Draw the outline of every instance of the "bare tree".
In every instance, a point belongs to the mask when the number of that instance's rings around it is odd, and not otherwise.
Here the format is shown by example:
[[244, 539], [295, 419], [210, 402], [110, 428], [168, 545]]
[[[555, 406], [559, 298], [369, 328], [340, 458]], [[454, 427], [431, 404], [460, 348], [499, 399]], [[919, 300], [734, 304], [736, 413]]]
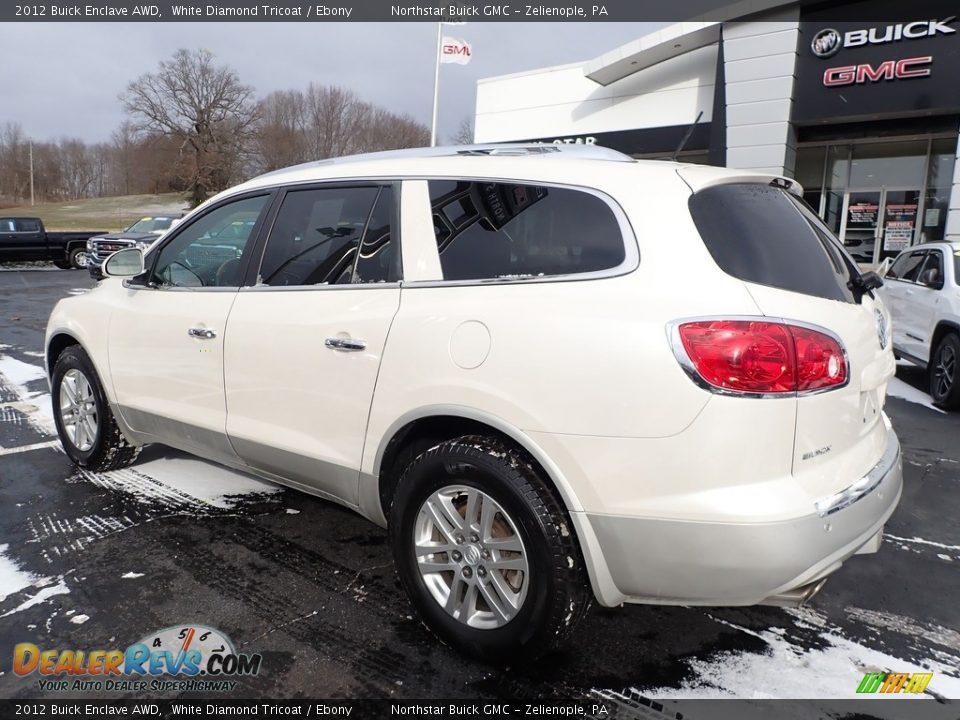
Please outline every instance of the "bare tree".
[[260, 102], [258, 130], [255, 141], [256, 153], [260, 168], [265, 171], [272, 170], [302, 162], [313, 156], [309, 151], [306, 134], [307, 124], [307, 110], [305, 97], [300, 91], [294, 90], [272, 92]]
[[457, 131], [451, 138], [452, 143], [456, 145], [466, 145], [474, 143], [474, 127], [472, 117], [468, 115], [463, 117]]
[[257, 115], [256, 106], [252, 100], [253, 89], [241, 83], [235, 71], [228, 67], [214, 65], [214, 55], [206, 50], [191, 51], [180, 48], [171, 60], [161, 61], [157, 73], [146, 73], [130, 84], [120, 97], [125, 109], [137, 121], [139, 130], [163, 134], [178, 139], [182, 151], [192, 159], [187, 180], [191, 204], [195, 206], [207, 198], [209, 193], [229, 185], [242, 162], [245, 143], [253, 132]]

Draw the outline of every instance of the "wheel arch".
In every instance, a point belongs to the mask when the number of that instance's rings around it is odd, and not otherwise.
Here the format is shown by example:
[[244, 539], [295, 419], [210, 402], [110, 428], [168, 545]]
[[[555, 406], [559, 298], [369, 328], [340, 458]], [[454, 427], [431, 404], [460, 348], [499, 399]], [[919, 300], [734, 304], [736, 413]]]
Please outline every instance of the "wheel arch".
[[48, 378], [52, 378], [53, 374], [53, 370], [57, 359], [67, 348], [75, 345], [80, 346], [89, 357], [89, 353], [80, 341], [74, 335], [67, 331], [58, 331], [51, 335], [47, 342], [45, 358], [46, 369]]
[[571, 520], [571, 531], [584, 559], [594, 596], [603, 605], [609, 607], [619, 605], [625, 598], [614, 582], [598, 539], [584, 512], [578, 496], [560, 469], [542, 448], [519, 428], [497, 416], [465, 406], [437, 405], [408, 412], [393, 422], [381, 439], [375, 455], [372, 472], [362, 473], [359, 497], [359, 512], [374, 522], [386, 528], [390, 502], [399, 479], [399, 462], [404, 448], [416, 448], [419, 440], [423, 451], [437, 443], [467, 434], [489, 434], [502, 439], [523, 451], [543, 474], [544, 479], [554, 491]]
[[943, 337], [950, 333], [954, 333], [960, 336], [960, 322], [952, 320], [940, 320], [937, 324], [931, 338], [928, 361], [931, 366], [933, 362], [933, 355], [937, 348]]
[[[424, 445], [428, 447], [443, 441], [469, 434], [488, 434], [502, 439], [522, 450], [543, 474], [568, 512], [581, 511], [582, 506], [575, 492], [557, 466], [539, 446], [519, 428], [491, 414], [462, 406], [441, 405], [422, 408], [405, 414], [392, 423], [381, 439], [374, 460], [372, 476], [376, 484], [376, 514], [386, 519], [401, 469], [398, 465], [406, 450]], [[361, 504], [365, 496], [369, 499], [370, 493], [361, 493]]]

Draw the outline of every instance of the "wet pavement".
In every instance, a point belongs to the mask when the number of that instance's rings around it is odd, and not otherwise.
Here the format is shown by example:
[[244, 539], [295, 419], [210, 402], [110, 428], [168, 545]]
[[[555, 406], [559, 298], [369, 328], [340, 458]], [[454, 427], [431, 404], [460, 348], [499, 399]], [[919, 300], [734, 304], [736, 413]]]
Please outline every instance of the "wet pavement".
[[[944, 414], [920, 403], [891, 397], [886, 408], [900, 436], [904, 453], [905, 489], [879, 553], [851, 558], [807, 609], [747, 608], [593, 607], [566, 650], [527, 667], [494, 668], [468, 660], [436, 642], [414, 617], [396, 578], [385, 533], [342, 507], [159, 447], [147, 448], [133, 468], [101, 474], [78, 471], [53, 442], [42, 356], [43, 327], [55, 300], [91, 287], [82, 271], [0, 270], [0, 697], [138, 697], [132, 692], [57, 693], [40, 691], [36, 674], [24, 679], [12, 672], [12, 647], [30, 641], [45, 649], [121, 649], [166, 627], [199, 624], [221, 630], [241, 652], [263, 654], [260, 674], [242, 679], [232, 697], [429, 698], [605, 697], [627, 707], [644, 698], [707, 697], [852, 697], [865, 671], [933, 671], [930, 693], [960, 698], [960, 471], [960, 414]], [[924, 376], [919, 370], [900, 366], [895, 393], [922, 400]]]

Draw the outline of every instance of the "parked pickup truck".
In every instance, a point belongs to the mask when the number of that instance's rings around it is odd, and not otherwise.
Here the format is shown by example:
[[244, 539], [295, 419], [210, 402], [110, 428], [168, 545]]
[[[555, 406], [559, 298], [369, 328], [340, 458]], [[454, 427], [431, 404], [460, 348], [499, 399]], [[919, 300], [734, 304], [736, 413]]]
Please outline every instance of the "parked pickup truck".
[[93, 237], [87, 243], [87, 262], [86, 266], [91, 277], [98, 280], [103, 278], [101, 267], [105, 259], [114, 252], [130, 247], [137, 247], [145, 251], [151, 247], [158, 239], [179, 221], [179, 215], [170, 215], [143, 217], [121, 232]]
[[61, 269], [74, 268], [79, 269], [85, 267], [87, 255], [86, 242], [90, 237], [103, 234], [107, 231], [47, 232], [41, 219], [36, 217], [0, 217], [0, 262], [38, 261], [51, 261]]

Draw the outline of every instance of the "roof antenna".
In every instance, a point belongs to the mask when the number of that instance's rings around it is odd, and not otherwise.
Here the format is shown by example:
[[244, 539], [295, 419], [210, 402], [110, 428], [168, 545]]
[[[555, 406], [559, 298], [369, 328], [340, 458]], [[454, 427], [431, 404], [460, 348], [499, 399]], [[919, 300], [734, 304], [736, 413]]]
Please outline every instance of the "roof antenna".
[[679, 156], [692, 134], [696, 126], [699, 122], [703, 114], [702, 109], [697, 116], [693, 124], [692, 123], [683, 137], [677, 148], [671, 157], [672, 161], [676, 162]]

